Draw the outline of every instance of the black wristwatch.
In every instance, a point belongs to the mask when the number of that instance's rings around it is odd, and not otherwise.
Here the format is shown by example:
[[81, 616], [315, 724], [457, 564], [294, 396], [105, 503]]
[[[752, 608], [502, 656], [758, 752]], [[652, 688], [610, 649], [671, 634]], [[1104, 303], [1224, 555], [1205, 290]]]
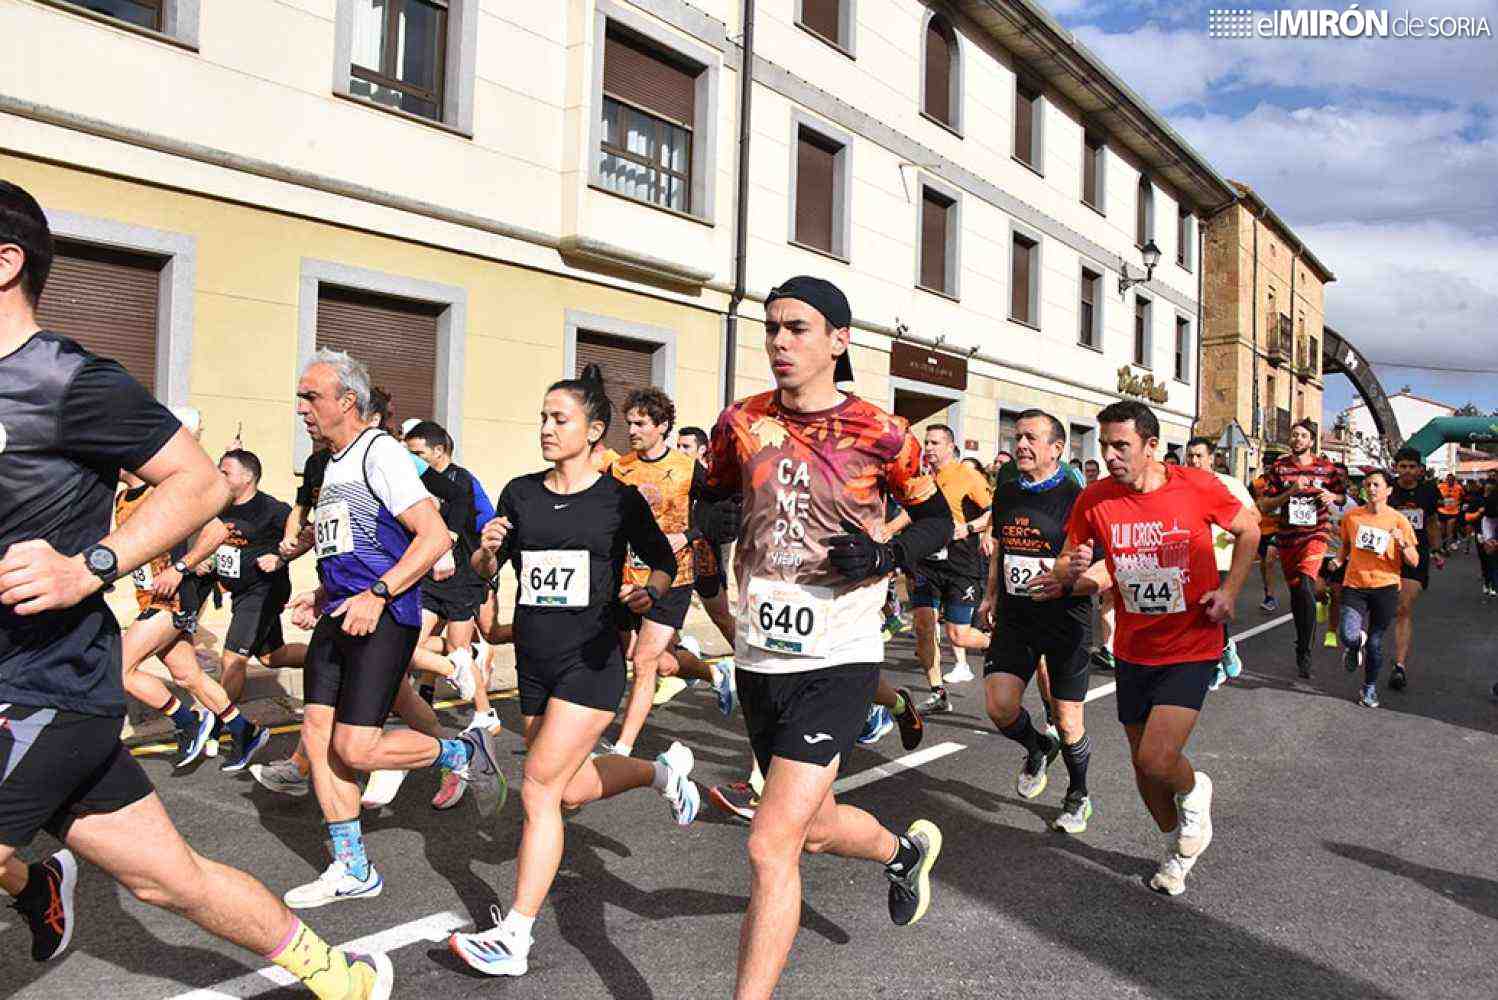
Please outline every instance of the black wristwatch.
[[378, 580], [368, 588], [372, 594], [388, 602], [391, 598], [391, 593], [386, 583], [382, 580]]
[[178, 560], [172, 564], [172, 568], [180, 574], [186, 575], [190, 568], [184, 560]]
[[90, 572], [103, 581], [105, 588], [109, 587], [119, 576], [118, 560], [115, 552], [103, 545], [97, 544], [84, 550], [82, 554], [86, 565]]
[[658, 604], [661, 600], [663, 595], [651, 584], [647, 584], [642, 589], [651, 597], [653, 604]]

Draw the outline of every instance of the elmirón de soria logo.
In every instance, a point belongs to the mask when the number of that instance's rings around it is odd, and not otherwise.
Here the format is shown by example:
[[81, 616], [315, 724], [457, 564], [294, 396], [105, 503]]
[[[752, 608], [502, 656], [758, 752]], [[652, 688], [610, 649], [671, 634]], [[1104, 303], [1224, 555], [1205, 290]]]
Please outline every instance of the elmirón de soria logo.
[[1226, 38], [1428, 38], [1433, 39], [1492, 38], [1492, 31], [1487, 15], [1422, 16], [1406, 11], [1396, 13], [1388, 9], [1363, 9], [1357, 2], [1342, 8], [1259, 10], [1239, 8], [1211, 9], [1208, 13], [1209, 37]]

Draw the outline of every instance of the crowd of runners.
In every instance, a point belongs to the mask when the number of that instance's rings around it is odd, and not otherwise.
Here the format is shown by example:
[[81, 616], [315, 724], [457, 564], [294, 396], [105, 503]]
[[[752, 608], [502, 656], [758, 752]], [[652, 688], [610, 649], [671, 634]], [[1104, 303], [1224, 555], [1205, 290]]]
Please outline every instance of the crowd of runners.
[[[782, 973], [801, 919], [800, 855], [816, 851], [873, 863], [895, 925], [911, 926], [928, 912], [943, 833], [929, 817], [887, 821], [834, 798], [833, 784], [850, 751], [895, 731], [908, 751], [971, 682], [998, 734], [1018, 745], [1017, 794], [1041, 797], [1058, 756], [1068, 780], [1054, 828], [1080, 836], [1094, 810], [1087, 777], [1095, 749], [1083, 718], [1092, 673], [1111, 671], [1138, 792], [1162, 839], [1152, 889], [1175, 895], [1213, 838], [1212, 783], [1183, 753], [1208, 694], [1243, 669], [1226, 627], [1257, 559], [1270, 613], [1272, 548], [1290, 594], [1297, 672], [1308, 678], [1321, 622], [1373, 708], [1386, 657], [1390, 689], [1412, 684], [1413, 616], [1421, 593], [1449, 555], [1476, 547], [1485, 594], [1498, 595], [1498, 476], [1478, 485], [1430, 482], [1418, 452], [1400, 451], [1392, 469], [1350, 470], [1318, 454], [1309, 421], [1250, 488], [1220, 470], [1212, 440], [1165, 454], [1156, 417], [1142, 402], [1117, 401], [1098, 413], [1101, 459], [1067, 463], [1066, 425], [1038, 408], [1018, 414], [1013, 447], [987, 466], [961, 455], [953, 429], [933, 423], [918, 440], [903, 421], [849, 392], [851, 307], [839, 288], [817, 277], [792, 277], [767, 296], [764, 350], [775, 389], [733, 402], [710, 428], [683, 425], [665, 392], [641, 386], [616, 409], [593, 365], [540, 397], [538, 468], [490, 492], [456, 461], [451, 434], [432, 419], [391, 424], [389, 402], [355, 356], [319, 349], [298, 376], [295, 407], [316, 447], [290, 504], [261, 489], [262, 460], [239, 439], [213, 465], [197, 410], [164, 408], [118, 366], [37, 325], [34, 311], [50, 266], [51, 242], [43, 212], [25, 191], [0, 181], [0, 836], [0, 885], [28, 921], [39, 962], [63, 952], [79, 917], [72, 905], [80, 860], [102, 868], [136, 895], [276, 963], [321, 998], [390, 997], [395, 973], [387, 956], [334, 950], [302, 922], [302, 911], [387, 891], [362, 835], [361, 809], [390, 802], [411, 770], [441, 770], [436, 810], [470, 799], [483, 820], [501, 811], [514, 776], [523, 818], [509, 903], [486, 929], [452, 935], [451, 950], [476, 971], [512, 977], [527, 972], [535, 922], [560, 867], [569, 811], [637, 789], [659, 794], [672, 823], [691, 824], [705, 801], [746, 820], [751, 892], [740, 941], [736, 997], [769, 997]], [[327, 868], [308, 885], [270, 887], [187, 846], [120, 736], [128, 697], [172, 720], [178, 768], [212, 755], [276, 793], [313, 797], [331, 851]], [[685, 696], [708, 698], [746, 736], [745, 781], [699, 789], [691, 748], [678, 740], [651, 760], [633, 754], [653, 707]], [[301, 740], [288, 759], [261, 760], [271, 735], [240, 712], [250, 663], [304, 671]], [[506, 776], [494, 740], [502, 724], [488, 697], [497, 649], [513, 644], [524, 752], [521, 774]], [[887, 639], [913, 627], [924, 696], [883, 677]], [[204, 609], [227, 597], [230, 621], [211, 671], [193, 641]], [[683, 631], [694, 594], [730, 652], [715, 659]], [[474, 710], [464, 729], [446, 730], [432, 707], [438, 681]], [[113, 585], [132, 589], [139, 615], [121, 630], [102, 593]], [[65, 847], [29, 865], [16, 856], [44, 829]], [[294, 595], [289, 565], [314, 560], [317, 588]], [[623, 421], [631, 450], [615, 454], [603, 438]], [[1045, 719], [1023, 706], [1033, 677]], [[142, 665], [160, 659], [173, 685]], [[309, 639], [287, 642], [286, 619]]]

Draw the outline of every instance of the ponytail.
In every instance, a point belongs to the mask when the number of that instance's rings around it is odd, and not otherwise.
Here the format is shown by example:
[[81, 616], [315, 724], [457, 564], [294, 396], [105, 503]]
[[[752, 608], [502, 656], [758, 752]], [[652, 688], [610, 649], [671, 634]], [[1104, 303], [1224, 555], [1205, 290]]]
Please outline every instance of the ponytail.
[[564, 391], [572, 393], [583, 408], [589, 422], [602, 422], [606, 434], [612, 418], [612, 405], [607, 395], [601, 369], [597, 364], [588, 363], [577, 378], [558, 381], [549, 387], [548, 392], [557, 391]]

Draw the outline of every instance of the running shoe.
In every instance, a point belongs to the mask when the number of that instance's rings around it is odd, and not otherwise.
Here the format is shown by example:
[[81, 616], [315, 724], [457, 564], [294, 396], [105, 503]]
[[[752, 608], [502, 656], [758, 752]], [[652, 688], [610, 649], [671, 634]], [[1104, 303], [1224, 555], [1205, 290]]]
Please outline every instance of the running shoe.
[[1265, 613], [1275, 613], [1278, 609], [1278, 602], [1276, 597], [1272, 594], [1266, 594], [1260, 605], [1261, 611]]
[[249, 769], [251, 776], [263, 787], [274, 792], [295, 797], [302, 797], [307, 795], [310, 789], [310, 780], [308, 775], [302, 773], [293, 760], [288, 759], [265, 764], [253, 764]]
[[1116, 668], [1113, 652], [1104, 646], [1100, 646], [1091, 654], [1090, 665], [1093, 670], [1104, 672], [1114, 672]]
[[1326, 623], [1328, 615], [1328, 603], [1318, 600], [1316, 603], [1316, 619], [1318, 623]]
[[948, 683], [964, 683], [976, 679], [969, 665], [965, 661], [957, 663], [953, 670], [944, 675], [944, 680]]
[[631, 756], [632, 747], [626, 748], [623, 744], [605, 740], [601, 740], [599, 746], [599, 752], [604, 755], [609, 755], [622, 756], [626, 757]]
[[478, 685], [478, 672], [471, 653], [468, 649], [456, 649], [448, 657], [453, 666], [453, 673], [448, 679], [457, 692], [461, 700], [470, 701], [475, 697]]
[[28, 882], [25, 892], [9, 905], [24, 917], [32, 933], [32, 961], [47, 962], [65, 950], [69, 943], [75, 926], [74, 894], [77, 878], [77, 864], [74, 856], [69, 850], [61, 850], [45, 860], [28, 865]]
[[1180, 856], [1194, 858], [1200, 855], [1211, 842], [1213, 835], [1211, 808], [1213, 785], [1211, 779], [1203, 772], [1195, 771], [1195, 788], [1186, 795], [1176, 797], [1179, 824], [1175, 850]]
[[883, 629], [886, 639], [891, 639], [903, 633], [907, 627], [902, 618], [896, 614], [892, 614], [885, 617]]
[[658, 707], [668, 703], [688, 687], [687, 681], [679, 676], [658, 677], [652, 700], [652, 706]]
[[1209, 692], [1218, 690], [1227, 680], [1227, 675], [1220, 663], [1216, 668], [1214, 678], [1209, 684]]
[[380, 769], [370, 773], [368, 781], [361, 797], [361, 805], [367, 809], [378, 809], [389, 805], [397, 795], [410, 772], [403, 770]]
[[1401, 691], [1405, 689], [1408, 683], [1405, 669], [1402, 664], [1396, 664], [1393, 669], [1389, 681], [1389, 687], [1394, 690]]
[[694, 765], [694, 759], [691, 749], [677, 741], [672, 743], [668, 749], [657, 756], [656, 761], [668, 770], [667, 786], [661, 793], [671, 806], [676, 823], [680, 826], [690, 825], [700, 809], [700, 793], [695, 783], [690, 780], [690, 773]]
[[932, 715], [947, 714], [953, 711], [948, 693], [944, 689], [935, 691], [917, 707], [918, 713], [923, 717]]
[[212, 713], [194, 708], [193, 713], [196, 718], [196, 725], [190, 728], [177, 729], [175, 733], [177, 751], [174, 757], [174, 768], [186, 767], [196, 761], [203, 753], [216, 720]]
[[495, 925], [488, 930], [472, 933], [454, 933], [449, 940], [449, 947], [453, 954], [471, 968], [490, 976], [521, 976], [528, 970], [528, 951], [534, 939], [521, 943], [504, 930], [502, 918], [497, 906], [491, 906], [490, 913]]
[[759, 799], [749, 782], [735, 782], [711, 787], [708, 793], [709, 801], [717, 808], [725, 813], [751, 822], [756, 812]]
[[502, 724], [496, 712], [492, 708], [488, 711], [482, 713], [476, 712], [466, 727], [465, 731], [483, 728], [496, 736], [502, 731]]
[[466, 785], [460, 776], [448, 769], [444, 769], [438, 791], [432, 800], [431, 804], [434, 809], [441, 810], [449, 809], [457, 805], [463, 797]]
[[1016, 790], [1020, 796], [1026, 799], [1033, 799], [1042, 794], [1048, 783], [1048, 768], [1060, 753], [1061, 745], [1060, 739], [1043, 733], [1043, 744], [1041, 748], [1028, 754], [1016, 779]]
[[1228, 679], [1234, 679], [1241, 675], [1243, 664], [1234, 638], [1229, 637], [1225, 646], [1221, 662], [1221, 667]]
[[457, 772], [462, 780], [473, 787], [476, 802], [480, 816], [485, 817], [497, 814], [504, 806], [508, 791], [507, 779], [497, 764], [499, 755], [494, 737], [488, 729], [464, 730], [458, 739], [471, 745], [471, 752], [468, 763]]
[[901, 687], [896, 691], [904, 705], [904, 710], [894, 715], [895, 720], [900, 729], [902, 746], [907, 751], [915, 750], [921, 743], [924, 733], [924, 722], [916, 706], [913, 694], [909, 689]]
[[350, 966], [351, 974], [361, 981], [364, 992], [352, 994], [364, 1000], [389, 1000], [393, 993], [394, 974], [392, 963], [386, 954], [379, 952], [360, 953], [356, 952], [346, 952], [345, 956]]
[[1296, 653], [1297, 675], [1302, 679], [1310, 679], [1312, 675], [1312, 664], [1311, 651], [1308, 649], [1303, 652], [1297, 649]]
[[222, 722], [215, 715], [213, 727], [204, 749], [204, 756], [211, 759], [218, 756], [220, 749], [219, 742], [223, 732]]
[[1093, 813], [1093, 806], [1088, 795], [1074, 795], [1069, 792], [1063, 801], [1062, 810], [1052, 824], [1053, 829], [1075, 835], [1085, 832], [1089, 820]]
[[1052, 722], [1048, 721], [1044, 731], [1047, 736], [1059, 742], [1060, 736], [1058, 727]]
[[1325, 634], [1323, 644], [1325, 648], [1336, 648], [1338, 644], [1335, 630], [1328, 629]]
[[338, 901], [373, 898], [380, 895], [383, 889], [383, 880], [371, 864], [366, 879], [360, 880], [349, 873], [343, 862], [334, 860], [318, 878], [309, 883], [287, 891], [283, 898], [287, 907], [293, 909], [307, 909], [320, 907]]
[[1166, 895], [1175, 896], [1185, 892], [1185, 879], [1196, 863], [1197, 857], [1184, 857], [1172, 848], [1149, 883], [1151, 889]]
[[919, 921], [928, 910], [931, 898], [930, 871], [939, 857], [942, 847], [942, 836], [938, 827], [930, 821], [922, 819], [912, 823], [906, 832], [906, 836], [918, 850], [918, 860], [908, 872], [898, 872], [886, 865], [885, 873], [890, 883], [888, 895], [889, 912], [892, 920], [897, 926], [909, 926]]
[[713, 676], [713, 687], [716, 694], [718, 709], [725, 718], [732, 716], [736, 703], [736, 691], [734, 681], [734, 663], [730, 658], [709, 666]]
[[237, 740], [232, 750], [225, 758], [221, 766], [221, 773], [237, 773], [249, 766], [256, 754], [268, 744], [272, 734], [267, 727], [255, 726], [247, 736], [242, 750]]
[[1377, 695], [1376, 684], [1363, 684], [1359, 699], [1359, 703], [1362, 707], [1371, 708], [1376, 708], [1380, 705]]
[[887, 707], [875, 704], [871, 706], [863, 729], [857, 738], [857, 743], [864, 746], [875, 745], [896, 726], [893, 716]]
[[1344, 655], [1343, 661], [1344, 669], [1349, 673], [1355, 672], [1362, 668], [1364, 661], [1366, 645], [1366, 632], [1360, 634], [1360, 639], [1356, 647], [1347, 649]]

